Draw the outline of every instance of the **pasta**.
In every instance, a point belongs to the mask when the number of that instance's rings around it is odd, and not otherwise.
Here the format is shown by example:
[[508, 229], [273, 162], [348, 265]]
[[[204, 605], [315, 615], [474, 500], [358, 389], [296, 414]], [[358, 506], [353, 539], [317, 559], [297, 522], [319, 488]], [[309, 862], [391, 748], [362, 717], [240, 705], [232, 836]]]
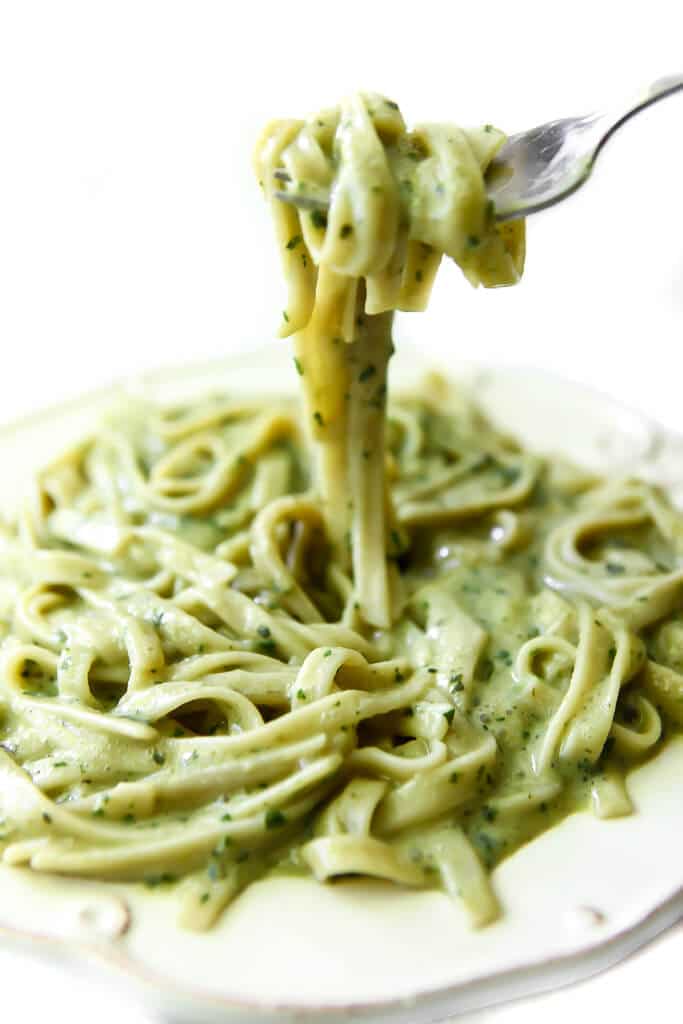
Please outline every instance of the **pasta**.
[[[376, 96], [357, 96], [309, 120], [271, 124], [257, 148], [257, 169], [271, 204], [290, 291], [282, 333], [292, 333], [305, 402], [222, 395], [164, 409], [140, 401], [112, 411], [98, 429], [37, 473], [35, 493], [0, 537], [0, 846], [4, 863], [67, 876], [122, 880], [178, 889], [183, 925], [207, 929], [243, 888], [271, 871], [309, 873], [322, 882], [357, 873], [413, 887], [439, 887], [461, 902], [474, 926], [486, 925], [500, 913], [489, 872], [502, 858], [567, 814], [589, 805], [602, 818], [631, 812], [624, 776], [683, 723], [683, 518], [656, 489], [636, 480], [601, 481], [562, 461], [528, 453], [490, 424], [466, 396], [437, 375], [386, 404], [393, 310], [423, 308], [442, 253], [456, 260], [472, 284], [512, 284], [522, 272], [524, 225], [497, 226], [484, 189], [484, 172], [504, 137], [489, 126], [473, 133], [438, 124], [407, 132], [396, 104]], [[291, 184], [323, 198], [327, 212], [302, 212], [274, 198], [273, 171], [285, 167]]]
[[[256, 172], [268, 195], [289, 290], [281, 334], [295, 334], [297, 367], [302, 377], [304, 402], [316, 464], [316, 476], [326, 528], [337, 560], [351, 568], [365, 621], [384, 628], [393, 622], [390, 581], [383, 567], [387, 525], [395, 518], [386, 508], [383, 429], [393, 310], [424, 310], [443, 253], [455, 260], [473, 285], [509, 285], [520, 279], [524, 260], [524, 221], [495, 225], [493, 204], [486, 196], [483, 174], [505, 139], [492, 125], [468, 133], [453, 125], [424, 125], [408, 133], [397, 104], [375, 94], [353, 96], [336, 109], [322, 112], [304, 121], [275, 122], [267, 127], [256, 151]], [[292, 193], [328, 199], [327, 213], [317, 209], [303, 215], [277, 198], [275, 172], [284, 167]]]

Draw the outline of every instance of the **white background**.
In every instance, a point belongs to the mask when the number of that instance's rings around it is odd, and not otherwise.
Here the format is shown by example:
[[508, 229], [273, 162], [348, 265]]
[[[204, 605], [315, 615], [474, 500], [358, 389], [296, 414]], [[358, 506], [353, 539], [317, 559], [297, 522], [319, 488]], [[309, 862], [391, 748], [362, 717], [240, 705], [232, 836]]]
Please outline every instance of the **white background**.
[[[250, 170], [250, 152], [260, 127], [271, 116], [301, 115], [358, 87], [376, 89], [400, 101], [407, 120], [452, 119], [466, 124], [491, 121], [511, 132], [555, 117], [583, 113], [628, 96], [660, 75], [683, 69], [678, 1], [572, 3], [423, 0], [251, 3], [154, 0], [0, 2], [0, 421], [142, 369], [224, 354], [271, 337], [282, 305], [282, 292], [266, 216]], [[401, 319], [399, 337], [417, 338], [427, 351], [497, 362], [539, 364], [596, 386], [682, 430], [683, 258], [681, 196], [683, 96], [670, 99], [633, 122], [605, 150], [591, 183], [570, 202], [529, 222], [527, 273], [519, 288], [488, 293], [472, 291], [451, 266], [442, 270], [428, 315]], [[614, 1012], [624, 1022], [640, 1018], [655, 991], [665, 1000], [682, 939], [589, 985], [495, 1018], [512, 1022]], [[22, 996], [22, 1020], [66, 1020], [78, 1024], [97, 1012], [98, 1024], [120, 1019], [123, 1012], [110, 995], [104, 1001], [84, 983], [76, 990], [64, 975], [0, 954], [3, 1006]], [[126, 1024], [143, 1020], [130, 1010]]]

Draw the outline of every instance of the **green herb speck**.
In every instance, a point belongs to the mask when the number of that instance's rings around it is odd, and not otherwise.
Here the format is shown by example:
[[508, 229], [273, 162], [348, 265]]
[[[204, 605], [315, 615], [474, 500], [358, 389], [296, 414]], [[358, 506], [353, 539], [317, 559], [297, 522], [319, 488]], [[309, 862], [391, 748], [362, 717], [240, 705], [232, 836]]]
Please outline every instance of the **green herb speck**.
[[281, 827], [285, 825], [287, 820], [285, 815], [280, 810], [271, 808], [266, 811], [264, 821], [267, 829], [272, 829]]

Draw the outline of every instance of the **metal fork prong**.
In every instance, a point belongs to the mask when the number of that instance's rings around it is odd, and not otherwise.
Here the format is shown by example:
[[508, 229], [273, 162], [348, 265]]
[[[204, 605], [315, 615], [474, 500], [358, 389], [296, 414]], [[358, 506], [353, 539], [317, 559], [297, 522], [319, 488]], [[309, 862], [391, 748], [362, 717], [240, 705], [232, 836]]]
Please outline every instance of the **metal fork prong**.
[[305, 210], [312, 211], [316, 210], [321, 211], [327, 210], [327, 203], [322, 200], [307, 196], [288, 192], [276, 191], [274, 194], [277, 199], [295, 206], [300, 209]]

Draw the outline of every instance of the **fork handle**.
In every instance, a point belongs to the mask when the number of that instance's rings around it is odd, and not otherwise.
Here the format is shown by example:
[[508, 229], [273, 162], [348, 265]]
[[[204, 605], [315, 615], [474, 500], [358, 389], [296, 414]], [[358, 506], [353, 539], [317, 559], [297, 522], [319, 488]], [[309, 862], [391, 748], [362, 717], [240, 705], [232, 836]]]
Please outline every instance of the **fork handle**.
[[650, 103], [673, 92], [683, 89], [683, 74], [677, 74], [663, 77], [655, 81], [646, 92], [646, 103]]
[[612, 111], [604, 113], [599, 120], [602, 136], [595, 155], [618, 128], [637, 113], [663, 98], [683, 89], [683, 73], [661, 77], [644, 90], [626, 106], [622, 105]]

